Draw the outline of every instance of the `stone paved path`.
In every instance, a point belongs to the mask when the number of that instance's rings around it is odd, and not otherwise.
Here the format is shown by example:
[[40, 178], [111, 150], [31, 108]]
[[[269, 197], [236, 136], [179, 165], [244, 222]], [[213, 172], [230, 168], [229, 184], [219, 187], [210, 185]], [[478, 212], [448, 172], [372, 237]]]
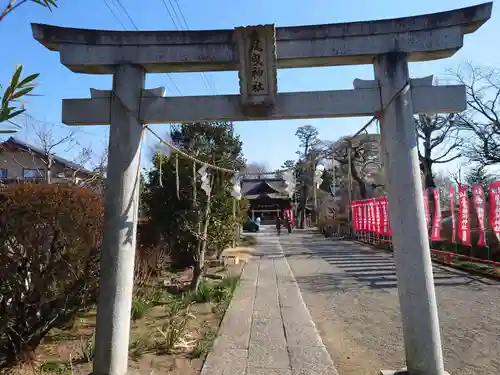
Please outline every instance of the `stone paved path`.
[[208, 356], [202, 371], [203, 375], [339, 375], [321, 339], [302, 297], [297, 283], [285, 257], [277, 236], [273, 232], [271, 228], [257, 235], [259, 243], [256, 249], [258, 257], [245, 266], [240, 284], [221, 325], [213, 350]]

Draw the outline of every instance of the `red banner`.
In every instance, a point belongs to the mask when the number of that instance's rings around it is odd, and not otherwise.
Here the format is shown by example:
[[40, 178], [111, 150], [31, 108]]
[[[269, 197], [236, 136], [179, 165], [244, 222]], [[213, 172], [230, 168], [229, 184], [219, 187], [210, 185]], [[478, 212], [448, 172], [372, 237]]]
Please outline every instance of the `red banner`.
[[369, 210], [368, 205], [366, 201], [363, 201], [362, 203], [363, 211], [362, 215], [363, 219], [363, 223], [362, 230], [365, 232], [369, 232]]
[[424, 203], [425, 216], [426, 218], [427, 230], [428, 230], [430, 223], [430, 215], [429, 208], [428, 195], [428, 191], [426, 188], [423, 193]]
[[456, 228], [455, 207], [455, 191], [454, 187], [450, 187], [449, 190], [450, 213], [451, 218], [452, 230], [452, 242], [456, 244]]
[[500, 181], [496, 181], [491, 183], [490, 184], [490, 226], [495, 234], [497, 238], [500, 238]]
[[484, 189], [482, 185], [472, 185], [472, 193], [473, 201], [477, 218], [479, 233], [478, 246], [486, 246], [485, 235], [485, 204]]
[[351, 204], [350, 211], [351, 209], [351, 217], [352, 227], [354, 231], [358, 231], [357, 226], [356, 207], [356, 201], [352, 201]]
[[362, 202], [360, 201], [356, 201], [356, 206], [355, 210], [356, 214], [356, 225], [357, 231], [361, 231], [362, 229]]
[[370, 232], [382, 235], [391, 235], [388, 207], [387, 197], [377, 198], [357, 201], [353, 201], [351, 206], [352, 218], [352, 225], [354, 230], [362, 232]]
[[458, 186], [459, 208], [459, 238], [462, 243], [467, 246], [471, 246], [470, 235], [470, 227], [469, 204], [467, 190], [467, 186]]
[[441, 237], [440, 238], [441, 226], [441, 217], [440, 196], [440, 192], [438, 188], [433, 189], [434, 207], [434, 217], [433, 219], [431, 237], [432, 241], [440, 241]]
[[381, 198], [375, 198], [374, 200], [375, 214], [375, 233], [379, 235], [382, 235], [383, 228], [382, 227], [382, 202]]
[[371, 233], [375, 232], [375, 212], [374, 201], [375, 200], [371, 199], [369, 201], [368, 199], [369, 215], [369, 223], [370, 221], [369, 228], [369, 232], [371, 232]]
[[389, 214], [388, 205], [388, 201], [387, 197], [383, 197], [382, 199], [381, 197], [381, 208], [382, 216], [381, 214], [382, 228], [382, 235], [391, 235], [390, 221]]
[[369, 202], [370, 201], [366, 200], [363, 202], [365, 206], [366, 220], [366, 226], [365, 231], [367, 232], [371, 232], [371, 214]]

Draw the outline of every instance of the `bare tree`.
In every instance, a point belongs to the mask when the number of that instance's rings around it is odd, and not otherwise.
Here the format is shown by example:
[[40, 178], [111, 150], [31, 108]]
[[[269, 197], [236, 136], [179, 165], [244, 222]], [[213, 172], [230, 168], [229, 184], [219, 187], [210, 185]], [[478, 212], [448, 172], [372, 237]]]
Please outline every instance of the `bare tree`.
[[245, 173], [249, 173], [249, 175], [245, 178], [252, 179], [260, 179], [266, 176], [266, 172], [267, 173], [269, 169], [268, 168], [265, 164], [257, 162], [251, 162], [253, 163], [248, 163], [245, 167], [243, 172]]
[[500, 80], [499, 69], [476, 67], [469, 63], [465, 69], [460, 69], [453, 74], [459, 82], [464, 85], [466, 89], [468, 110], [458, 115], [460, 126], [465, 130], [470, 132], [475, 137], [470, 137], [467, 143], [467, 154], [473, 162], [478, 163], [483, 166], [491, 165], [500, 163], [500, 120], [499, 116]]
[[368, 188], [371, 184], [371, 189], [383, 188], [383, 170], [380, 158], [380, 138], [378, 134], [362, 134], [355, 137], [344, 137], [335, 142], [330, 143], [325, 150], [324, 157], [333, 158], [339, 165], [341, 178], [346, 179], [349, 173], [352, 179], [357, 184], [360, 198], [364, 199], [368, 198]]
[[[83, 166], [83, 165], [90, 164], [91, 175], [79, 183], [80, 186], [90, 189], [102, 195], [104, 194], [106, 174], [107, 173], [108, 151], [107, 147], [98, 155], [89, 147], [82, 149], [81, 158], [78, 163]], [[76, 174], [79, 170], [75, 170], [72, 177], [73, 183], [76, 183]]]
[[433, 188], [437, 187], [433, 171], [434, 164], [444, 164], [462, 157], [461, 150], [463, 142], [460, 136], [460, 128], [459, 124], [456, 120], [456, 115], [452, 114], [446, 115], [435, 114], [431, 115], [423, 114], [415, 117], [415, 123], [417, 131], [418, 140], [417, 144], [420, 164], [420, 168], [423, 174], [425, 188]]
[[54, 127], [46, 123], [41, 123], [37, 124], [33, 124], [32, 126], [36, 140], [45, 156], [40, 159], [46, 166], [46, 180], [49, 185], [52, 181], [51, 171], [54, 164], [55, 149], [64, 145], [66, 149], [65, 151], [69, 151], [73, 147], [78, 144], [75, 138], [75, 132], [71, 131], [64, 135], [58, 136], [54, 135]]

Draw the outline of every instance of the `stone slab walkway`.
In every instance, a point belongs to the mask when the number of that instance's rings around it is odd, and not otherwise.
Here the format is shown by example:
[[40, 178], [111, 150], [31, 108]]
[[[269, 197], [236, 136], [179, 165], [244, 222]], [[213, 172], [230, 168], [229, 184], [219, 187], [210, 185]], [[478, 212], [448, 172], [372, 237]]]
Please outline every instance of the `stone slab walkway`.
[[240, 284], [222, 322], [213, 350], [208, 356], [202, 370], [203, 375], [339, 375], [322, 341], [301, 295], [298, 285], [285, 257], [277, 236], [273, 232], [265, 232], [258, 234], [257, 256], [244, 267]]

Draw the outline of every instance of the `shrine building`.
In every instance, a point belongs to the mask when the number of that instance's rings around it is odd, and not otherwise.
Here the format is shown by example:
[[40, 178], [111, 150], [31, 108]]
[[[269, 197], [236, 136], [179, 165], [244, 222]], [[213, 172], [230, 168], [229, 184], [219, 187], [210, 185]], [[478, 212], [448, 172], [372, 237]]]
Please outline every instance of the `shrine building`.
[[248, 215], [254, 220], [260, 216], [262, 224], [269, 224], [274, 223], [277, 213], [282, 218], [286, 210], [292, 210], [292, 200], [286, 190], [285, 181], [282, 179], [268, 178], [262, 179], [244, 179], [241, 181], [242, 193], [245, 198], [249, 200], [249, 206]]

